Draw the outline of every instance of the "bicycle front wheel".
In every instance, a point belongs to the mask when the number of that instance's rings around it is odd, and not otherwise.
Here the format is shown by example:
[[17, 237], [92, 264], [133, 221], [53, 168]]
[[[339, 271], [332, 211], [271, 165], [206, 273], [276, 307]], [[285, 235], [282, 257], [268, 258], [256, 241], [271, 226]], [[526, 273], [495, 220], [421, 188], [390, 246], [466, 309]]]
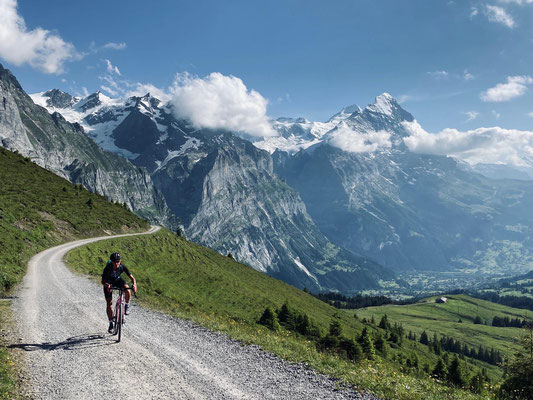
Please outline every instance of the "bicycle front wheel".
[[124, 306], [121, 304], [120, 304], [117, 311], [118, 311], [116, 327], [117, 329], [117, 342], [120, 342], [121, 338], [121, 332], [123, 319], [124, 311]]

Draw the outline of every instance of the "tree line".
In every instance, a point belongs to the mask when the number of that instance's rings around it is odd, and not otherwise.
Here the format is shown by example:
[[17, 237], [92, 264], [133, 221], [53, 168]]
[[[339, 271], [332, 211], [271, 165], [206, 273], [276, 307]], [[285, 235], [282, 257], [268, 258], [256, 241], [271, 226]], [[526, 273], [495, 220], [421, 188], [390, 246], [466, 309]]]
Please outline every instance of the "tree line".
[[327, 303], [339, 309], [354, 309], [391, 304], [402, 305], [415, 303], [417, 300], [401, 301], [396, 301], [386, 296], [381, 295], [377, 296], [364, 296], [360, 294], [350, 297], [334, 292], [325, 292], [316, 294], [310, 293], [315, 297], [322, 301]]
[[504, 361], [500, 351], [493, 348], [489, 349], [480, 345], [477, 349], [473, 347], [469, 347], [458, 340], [443, 335], [439, 340], [435, 332], [432, 339], [429, 338], [425, 330], [424, 330], [420, 336], [419, 342], [426, 345], [437, 355], [442, 354], [442, 351], [447, 351], [486, 362], [493, 365], [499, 365]]

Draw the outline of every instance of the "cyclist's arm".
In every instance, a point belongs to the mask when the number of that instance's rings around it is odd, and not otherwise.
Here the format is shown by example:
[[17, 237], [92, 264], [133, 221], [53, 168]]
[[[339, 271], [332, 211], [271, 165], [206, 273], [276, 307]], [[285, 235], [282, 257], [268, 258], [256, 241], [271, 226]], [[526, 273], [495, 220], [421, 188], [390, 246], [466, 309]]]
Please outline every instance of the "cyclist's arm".
[[131, 273], [128, 275], [132, 282], [134, 291], [136, 292], [137, 287], [136, 285], [136, 281], [133, 275]]

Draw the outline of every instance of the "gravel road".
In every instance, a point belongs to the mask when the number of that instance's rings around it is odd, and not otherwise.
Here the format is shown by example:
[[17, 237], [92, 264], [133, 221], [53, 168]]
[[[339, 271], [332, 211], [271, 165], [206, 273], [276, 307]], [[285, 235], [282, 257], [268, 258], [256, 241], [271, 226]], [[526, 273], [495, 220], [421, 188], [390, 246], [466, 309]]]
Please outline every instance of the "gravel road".
[[[30, 384], [30, 396], [39, 399], [95, 399], [99, 398], [154, 399], [375, 399], [375, 397], [350, 390], [338, 389], [336, 381], [299, 365], [286, 362], [254, 346], [244, 346], [222, 334], [212, 332], [191, 323], [133, 305], [123, 330], [123, 337], [120, 343], [107, 333], [107, 321], [102, 286], [69, 271], [61, 261], [64, 254], [75, 247], [99, 240], [112, 238], [108, 236], [73, 242], [49, 249], [38, 254], [31, 259], [28, 272], [12, 304], [18, 332], [18, 342], [10, 346], [24, 350]], [[153, 227], [148, 233], [154, 233], [158, 228]]]

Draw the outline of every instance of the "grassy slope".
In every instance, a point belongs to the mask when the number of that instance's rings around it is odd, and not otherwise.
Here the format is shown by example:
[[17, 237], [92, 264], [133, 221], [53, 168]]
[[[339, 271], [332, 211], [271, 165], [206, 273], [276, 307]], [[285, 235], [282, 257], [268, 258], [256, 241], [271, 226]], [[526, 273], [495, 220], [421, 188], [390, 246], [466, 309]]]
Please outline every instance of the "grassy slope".
[[[489, 326], [494, 316], [514, 318], [518, 317], [522, 319], [527, 316], [527, 311], [517, 309], [462, 295], [448, 296], [447, 304], [435, 304], [436, 297], [432, 297], [415, 304], [402, 306], [390, 305], [356, 310], [358, 316], [362, 318], [375, 318], [378, 322], [385, 313], [390, 321], [402, 323], [407, 332], [412, 330], [419, 338], [424, 329], [430, 338], [436, 333], [439, 339], [442, 335], [450, 337], [476, 348], [480, 345], [490, 348], [494, 348], [501, 351], [503, 355], [509, 356], [515, 351], [519, 349], [519, 345], [516, 339], [521, 333], [520, 328], [507, 328]], [[486, 365], [484, 366], [492, 371], [492, 376], [500, 376], [501, 372], [498, 367]], [[489, 325], [475, 324], [472, 322], [476, 316], [480, 316], [483, 321]], [[354, 311], [344, 311], [350, 315]], [[462, 322], [458, 322], [461, 318]]]
[[[44, 249], [74, 239], [116, 233], [143, 231], [148, 228], [148, 223], [120, 206], [110, 203], [103, 198], [69, 182], [39, 167], [28, 159], [0, 147], [0, 298], [6, 296], [14, 285], [20, 282], [25, 273], [27, 261], [36, 253]], [[19, 397], [15, 376], [14, 354], [8, 351], [3, 345], [3, 333], [11, 329], [7, 323], [10, 319], [10, 303], [7, 298], [0, 301], [0, 330], [4, 331], [0, 337], [0, 399], [10, 399]]]
[[0, 298], [14, 285], [19, 282], [24, 274], [27, 262], [33, 254], [48, 247], [77, 238], [88, 237], [99, 235], [146, 230], [149, 226], [146, 222], [120, 206], [110, 203], [100, 196], [71, 184], [67, 181], [43, 169], [21, 156], [0, 148]]
[[[109, 252], [117, 248], [124, 256], [125, 264], [130, 267], [139, 284], [139, 301], [150, 307], [192, 320], [210, 328], [228, 333], [233, 337], [249, 343], [254, 343], [289, 360], [304, 362], [321, 371], [338, 377], [388, 398], [404, 399], [477, 398], [473, 395], [444, 387], [423, 376], [404, 375], [396, 364], [389, 360], [365, 361], [357, 365], [317, 351], [315, 345], [301, 336], [284, 331], [278, 335], [255, 323], [268, 305], [278, 309], [286, 300], [298, 311], [307, 313], [325, 333], [332, 317], [339, 311], [304, 292], [200, 246], [163, 230], [155, 236], [116, 239], [92, 244], [74, 250], [67, 255], [67, 262], [78, 271], [91, 274], [98, 280]], [[344, 328], [344, 335], [352, 338], [360, 333], [364, 325], [355, 319], [352, 313], [340, 313]], [[427, 352], [427, 347], [413, 341], [400, 351], [391, 350], [391, 354], [403, 352]]]

